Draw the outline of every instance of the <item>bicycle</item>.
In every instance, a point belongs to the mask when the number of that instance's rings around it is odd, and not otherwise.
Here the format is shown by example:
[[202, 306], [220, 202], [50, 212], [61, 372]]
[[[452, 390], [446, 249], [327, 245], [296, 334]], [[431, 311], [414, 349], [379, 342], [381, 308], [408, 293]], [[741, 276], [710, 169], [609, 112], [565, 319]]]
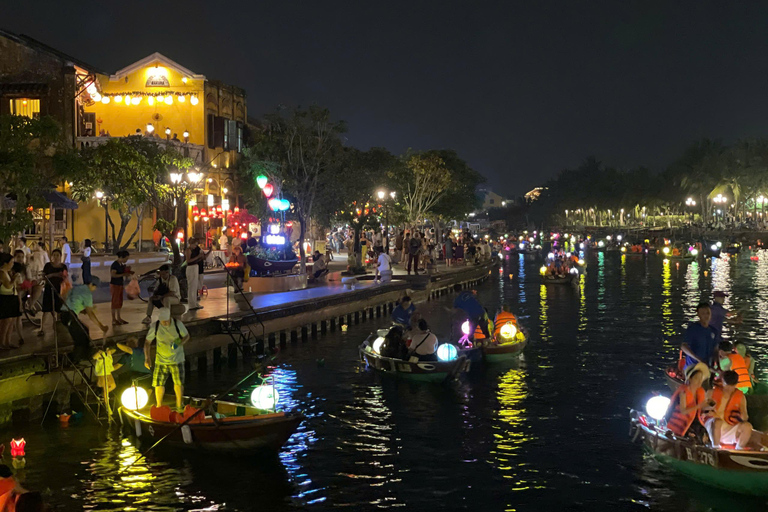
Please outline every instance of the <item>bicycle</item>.
[[30, 298], [31, 289], [26, 289], [21, 297], [23, 313], [28, 322], [34, 326], [40, 328], [42, 321], [42, 293], [32, 305], [28, 307], [29, 298]]

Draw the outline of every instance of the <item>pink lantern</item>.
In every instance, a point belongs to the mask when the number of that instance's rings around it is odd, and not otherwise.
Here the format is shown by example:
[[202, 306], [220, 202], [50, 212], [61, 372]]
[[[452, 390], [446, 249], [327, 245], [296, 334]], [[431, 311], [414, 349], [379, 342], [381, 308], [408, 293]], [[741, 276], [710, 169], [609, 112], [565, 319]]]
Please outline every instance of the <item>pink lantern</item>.
[[271, 197], [274, 191], [274, 188], [272, 184], [268, 183], [262, 189], [264, 194], [267, 198]]

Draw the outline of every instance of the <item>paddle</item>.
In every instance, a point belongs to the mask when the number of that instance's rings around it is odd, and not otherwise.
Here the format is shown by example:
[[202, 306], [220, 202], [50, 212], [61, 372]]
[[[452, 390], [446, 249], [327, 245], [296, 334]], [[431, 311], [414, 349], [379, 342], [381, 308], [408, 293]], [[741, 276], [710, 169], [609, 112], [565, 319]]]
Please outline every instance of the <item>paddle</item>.
[[[138, 457], [129, 465], [121, 470], [118, 474], [121, 474], [133, 466], [137, 462], [145, 457], [150, 452], [166, 439], [174, 433], [180, 428], [186, 425], [200, 413], [204, 411], [201, 407], [193, 414], [183, 422], [179, 424], [171, 431], [160, 439], [148, 449]], [[250, 373], [235, 385], [210, 400], [210, 404], [225, 396], [239, 387], [250, 378], [259, 371], [257, 370]]]

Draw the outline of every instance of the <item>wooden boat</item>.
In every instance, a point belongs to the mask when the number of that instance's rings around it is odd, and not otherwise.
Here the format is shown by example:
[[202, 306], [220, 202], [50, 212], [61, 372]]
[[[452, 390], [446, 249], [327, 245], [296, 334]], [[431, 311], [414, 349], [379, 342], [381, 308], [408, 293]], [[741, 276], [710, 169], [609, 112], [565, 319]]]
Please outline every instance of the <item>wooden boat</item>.
[[247, 256], [248, 263], [252, 270], [258, 274], [276, 273], [285, 272], [290, 272], [298, 262], [298, 259], [286, 260], [269, 260], [263, 259], [251, 254]]
[[551, 285], [563, 285], [576, 284], [578, 281], [578, 274], [572, 274], [569, 272], [568, 274], [561, 276], [546, 274], [548, 275], [542, 275], [541, 278], [542, 284]]
[[[753, 385], [753, 391], [745, 395], [747, 400], [749, 419], [753, 426], [759, 430], [768, 430], [768, 383], [758, 382]], [[673, 365], [669, 367], [664, 371], [668, 386], [673, 393], [684, 381], [677, 375], [677, 367]]]
[[460, 355], [453, 361], [422, 361], [412, 362], [400, 359], [384, 357], [374, 352], [372, 348], [376, 335], [372, 335], [360, 345], [359, 352], [361, 359], [367, 366], [383, 373], [387, 373], [414, 380], [433, 382], [440, 382], [455, 379], [462, 373], [468, 371], [470, 367], [470, 362], [465, 355]]
[[676, 255], [678, 256], [669, 255], [664, 257], [670, 261], [676, 261], [691, 262], [695, 260], [696, 258], [695, 256], [689, 254], [685, 255]]
[[[150, 405], [138, 411], [132, 411], [122, 407], [118, 411], [125, 428], [134, 432], [137, 438], [153, 443], [168, 435], [164, 442], [177, 447], [217, 452], [237, 452], [278, 451], [294, 432], [304, 418], [303, 414], [281, 412], [271, 413], [265, 412], [250, 406], [217, 400], [211, 404], [211, 411], [205, 413], [215, 412], [217, 417], [199, 414], [187, 424], [178, 429], [180, 421], [159, 421], [150, 417]], [[193, 408], [204, 408], [205, 400], [190, 398], [184, 400]]]
[[490, 363], [510, 361], [519, 357], [527, 344], [528, 340], [528, 336], [525, 332], [525, 338], [521, 341], [515, 341], [507, 343], [495, 344], [490, 344], [482, 346], [483, 356], [484, 360]]
[[634, 441], [640, 440], [646, 449], [655, 459], [688, 477], [708, 485], [738, 493], [764, 496], [768, 494], [768, 451], [761, 451], [768, 446], [768, 435], [754, 429], [749, 444], [750, 450], [739, 450], [710, 447], [690, 437], [678, 437], [670, 432], [664, 432], [649, 418], [635, 411], [630, 412], [630, 435]]

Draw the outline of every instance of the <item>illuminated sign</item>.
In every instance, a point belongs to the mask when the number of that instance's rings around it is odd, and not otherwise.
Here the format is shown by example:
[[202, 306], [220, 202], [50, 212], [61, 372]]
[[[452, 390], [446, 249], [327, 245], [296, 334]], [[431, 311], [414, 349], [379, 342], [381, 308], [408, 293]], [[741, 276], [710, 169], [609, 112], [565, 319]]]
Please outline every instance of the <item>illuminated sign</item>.
[[167, 76], [167, 70], [162, 67], [157, 66], [149, 69], [148, 68], [147, 75], [146, 87], [170, 87], [169, 82]]
[[285, 242], [285, 237], [281, 235], [267, 235], [266, 234], [265, 239], [267, 245], [285, 245], [286, 241]]

